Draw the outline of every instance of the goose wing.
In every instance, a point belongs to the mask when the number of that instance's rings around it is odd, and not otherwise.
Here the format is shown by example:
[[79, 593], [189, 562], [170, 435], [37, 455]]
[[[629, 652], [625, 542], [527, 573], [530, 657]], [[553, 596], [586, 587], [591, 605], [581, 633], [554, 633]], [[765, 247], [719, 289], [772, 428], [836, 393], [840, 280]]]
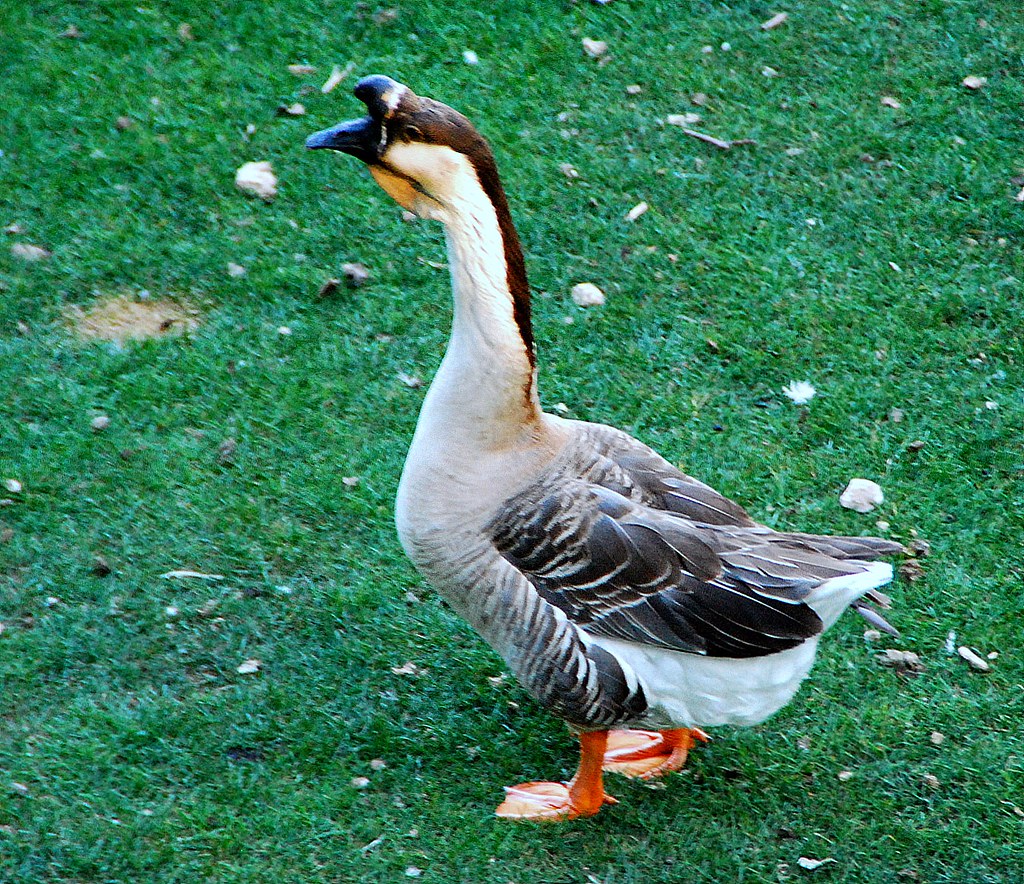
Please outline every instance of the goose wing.
[[757, 657], [792, 647], [822, 631], [822, 621], [806, 600], [813, 589], [828, 579], [863, 570], [863, 563], [841, 561], [754, 523], [724, 526], [695, 521], [679, 513], [655, 509], [591, 480], [548, 476], [506, 501], [488, 527], [493, 543], [502, 556], [524, 574], [541, 596], [590, 633], [697, 654], [732, 657]]

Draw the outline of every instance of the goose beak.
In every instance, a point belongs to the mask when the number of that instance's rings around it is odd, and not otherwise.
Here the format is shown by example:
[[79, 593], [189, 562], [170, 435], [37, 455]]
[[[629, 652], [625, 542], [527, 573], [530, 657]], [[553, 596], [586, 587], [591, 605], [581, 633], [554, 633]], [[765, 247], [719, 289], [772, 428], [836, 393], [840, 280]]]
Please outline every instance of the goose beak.
[[305, 143], [308, 149], [330, 149], [349, 154], [369, 164], [377, 159], [377, 150], [380, 139], [380, 125], [368, 116], [363, 118], [344, 122], [335, 126], [315, 133], [308, 137]]

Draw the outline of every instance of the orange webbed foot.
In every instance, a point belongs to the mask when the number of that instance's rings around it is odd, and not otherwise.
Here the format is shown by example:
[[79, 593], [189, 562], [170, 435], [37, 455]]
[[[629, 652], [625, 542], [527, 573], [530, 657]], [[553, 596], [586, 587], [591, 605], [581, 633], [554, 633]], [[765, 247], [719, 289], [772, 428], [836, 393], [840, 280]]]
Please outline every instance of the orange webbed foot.
[[607, 730], [580, 733], [580, 763], [576, 774], [569, 783], [543, 782], [530, 782], [507, 788], [505, 801], [495, 810], [496, 815], [503, 818], [543, 822], [550, 822], [592, 816], [605, 804], [617, 803], [615, 799], [605, 793], [603, 788], [602, 765], [608, 737]]
[[570, 784], [551, 782], [529, 782], [505, 788], [506, 795], [505, 799], [495, 812], [498, 817], [538, 822], [554, 822], [595, 815], [603, 804], [616, 804], [617, 800], [602, 792], [600, 803], [581, 807], [574, 804]]
[[657, 732], [637, 730], [613, 731], [609, 733], [602, 769], [632, 778], [652, 779], [683, 768], [687, 760], [689, 751], [697, 741], [706, 742], [710, 738], [703, 730], [682, 728]]

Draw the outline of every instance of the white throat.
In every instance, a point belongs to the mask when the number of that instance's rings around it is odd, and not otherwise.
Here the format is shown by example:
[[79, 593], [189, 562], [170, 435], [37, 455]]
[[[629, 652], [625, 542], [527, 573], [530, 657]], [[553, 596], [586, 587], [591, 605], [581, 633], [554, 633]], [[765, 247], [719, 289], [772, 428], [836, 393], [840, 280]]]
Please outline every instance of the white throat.
[[471, 162], [463, 155], [441, 145], [394, 145], [387, 159], [401, 169], [415, 169], [437, 201], [431, 200], [430, 216], [444, 222], [454, 302], [452, 331], [446, 353], [425, 400], [414, 441], [414, 449], [427, 445], [452, 445], [491, 448], [512, 445], [536, 420], [540, 410], [536, 396], [532, 363], [515, 317], [513, 296], [509, 286], [505, 246], [495, 207], [482, 186]]

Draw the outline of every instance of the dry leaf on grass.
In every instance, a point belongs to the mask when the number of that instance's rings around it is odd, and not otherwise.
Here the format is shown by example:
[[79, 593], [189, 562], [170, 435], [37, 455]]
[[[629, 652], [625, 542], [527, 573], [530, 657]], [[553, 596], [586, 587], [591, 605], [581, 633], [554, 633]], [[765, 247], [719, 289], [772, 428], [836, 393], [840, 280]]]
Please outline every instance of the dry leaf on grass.
[[982, 76], [972, 75], [967, 75], [962, 81], [962, 85], [967, 88], [973, 90], [980, 90], [987, 82], [987, 78]]
[[328, 278], [322, 285], [318, 291], [317, 298], [325, 298], [335, 293], [339, 288], [341, 281], [337, 278]]
[[902, 106], [901, 102], [894, 97], [886, 95], [880, 98], [880, 104], [891, 109], [900, 109]]
[[884, 502], [884, 493], [878, 484], [870, 480], [859, 478], [853, 478], [840, 497], [840, 503], [844, 508], [851, 509], [857, 512], [866, 513], [871, 511]]
[[803, 405], [808, 403], [816, 394], [816, 390], [810, 382], [806, 381], [792, 381], [781, 389], [783, 394], [797, 405]]
[[306, 114], [306, 107], [302, 104], [297, 102], [290, 105], [279, 105], [276, 110], [277, 116], [294, 117], [302, 116]]
[[360, 477], [356, 476], [342, 476], [342, 483], [347, 487], [356, 487], [360, 482]]
[[967, 646], [959, 646], [957, 650], [958, 655], [969, 664], [971, 668], [977, 671], [986, 672], [990, 670], [990, 666], [988, 662], [982, 658]]
[[631, 84], [626, 86], [625, 90], [627, 94], [632, 95], [639, 95], [642, 91], [642, 87], [638, 84]]
[[239, 674], [253, 674], [259, 672], [262, 667], [262, 662], [258, 659], [248, 659], [239, 664], [236, 670]]
[[339, 65], [334, 65], [331, 73], [326, 81], [321, 87], [322, 94], [328, 94], [342, 82], [355, 68], [355, 63], [350, 61], [343, 70]]
[[408, 374], [404, 372], [399, 372], [396, 377], [407, 387], [414, 389], [422, 387], [423, 383], [421, 379], [417, 376]]
[[227, 437], [218, 445], [217, 462], [222, 465], [231, 465], [234, 461], [234, 456], [237, 449], [237, 441], [232, 437]]
[[579, 283], [571, 288], [571, 296], [573, 300], [578, 306], [583, 307], [602, 306], [605, 302], [605, 296], [602, 290], [592, 283]]
[[567, 178], [572, 179], [579, 177], [578, 171], [569, 163], [561, 163], [558, 168]]
[[828, 857], [821, 859], [810, 858], [802, 856], [798, 859], [797, 863], [801, 868], [812, 871], [815, 870], [828, 863], [833, 863], [837, 861], [834, 858]]
[[629, 222], [634, 222], [645, 213], [649, 210], [649, 205], [644, 201], [642, 201], [636, 205], [626, 214], [625, 219]]
[[668, 114], [665, 119], [666, 124], [684, 128], [701, 122], [702, 118], [700, 114], [692, 112], [688, 112], [680, 114]]
[[228, 275], [235, 278], [245, 276], [247, 272], [246, 268], [243, 266], [233, 262], [228, 262], [227, 267]]
[[424, 674], [428, 671], [418, 666], [410, 661], [401, 666], [391, 668], [392, 673], [396, 675], [408, 675], [419, 676]]
[[244, 164], [236, 171], [235, 184], [242, 191], [257, 196], [266, 201], [272, 201], [277, 196], [277, 179], [269, 161], [252, 161]]
[[608, 45], [605, 41], [582, 38], [582, 44], [586, 54], [593, 58], [599, 58], [607, 53]]
[[918, 654], [913, 652], [894, 649], [885, 649], [875, 656], [881, 664], [895, 669], [899, 672], [919, 672], [925, 669]]
[[462, 56], [464, 63], [471, 66], [478, 65], [479, 63], [479, 58], [476, 52], [468, 49], [463, 51]]
[[105, 430], [109, 427], [111, 421], [108, 415], [102, 414], [93, 418], [90, 423], [91, 428], [95, 431], [99, 432]]
[[360, 287], [366, 283], [370, 277], [369, 270], [361, 263], [356, 262], [343, 264], [341, 268], [346, 285], [350, 288], [356, 288]]
[[11, 245], [11, 254], [15, 257], [28, 262], [38, 262], [48, 259], [53, 255], [50, 251], [40, 246], [24, 243], [15, 243]]
[[312, 65], [311, 64], [299, 64], [291, 64], [287, 66], [288, 71], [295, 76], [303, 76], [310, 75], [316, 72], [317, 68]]
[[767, 20], [761, 23], [760, 28], [765, 31], [771, 30], [783, 24], [788, 18], [788, 13], [784, 12], [781, 12], [774, 15]]
[[8, 493], [15, 494], [20, 494], [23, 490], [23, 485], [19, 480], [12, 478], [3, 479], [3, 486]]
[[370, 781], [368, 777], [362, 776], [358, 776], [350, 779], [350, 784], [354, 789], [363, 790], [370, 786]]
[[909, 582], [915, 582], [924, 576], [924, 571], [923, 567], [919, 561], [915, 559], [911, 559], [902, 563], [899, 567], [899, 573], [901, 577]]

